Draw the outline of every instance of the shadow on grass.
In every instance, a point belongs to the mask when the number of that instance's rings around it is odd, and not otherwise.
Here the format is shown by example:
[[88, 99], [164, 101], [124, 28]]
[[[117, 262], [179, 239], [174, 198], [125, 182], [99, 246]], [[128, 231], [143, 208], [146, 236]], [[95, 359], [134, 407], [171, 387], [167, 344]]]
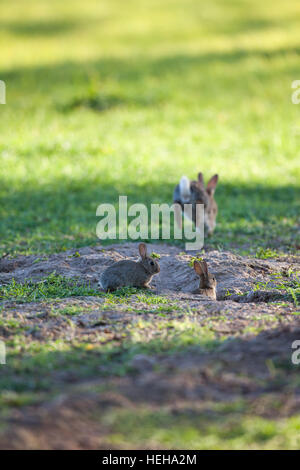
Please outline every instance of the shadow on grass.
[[3, 31], [7, 31], [17, 36], [23, 36], [37, 38], [43, 36], [54, 36], [66, 33], [80, 26], [82, 22], [76, 22], [73, 20], [43, 20], [39, 21], [30, 21], [0, 22], [0, 27]]
[[[299, 428], [296, 392], [299, 381], [297, 367], [291, 364], [291, 345], [299, 336], [299, 328], [282, 327], [265, 331], [252, 338], [229, 338], [226, 344], [198, 332], [190, 337], [184, 332], [175, 332], [169, 340], [158, 337], [154, 340], [136, 342], [111, 340], [109, 345], [82, 343], [75, 345], [66, 342], [61, 348], [58, 342], [50, 344], [34, 341], [28, 350], [30, 338], [26, 337], [27, 351], [20, 353], [21, 341], [16, 341], [17, 351], [7, 353], [7, 365], [0, 369], [1, 412], [7, 427], [0, 440], [22, 428], [29, 428], [33, 434], [47, 433], [46, 429], [53, 433], [53, 426], [57, 428], [56, 433], [65, 434], [60, 424], [67, 419], [71, 427], [74, 419], [81, 423], [86, 421], [104, 431], [108, 448], [127, 446], [143, 447], [154, 445], [179, 448], [239, 448], [266, 443], [287, 448], [295, 446], [295, 437]], [[141, 365], [141, 358], [149, 356], [156, 362], [147, 361], [148, 367]], [[17, 415], [11, 414], [19, 407]], [[149, 375], [149, 363], [153, 367]], [[34, 428], [30, 427], [34, 417]]]
[[[115, 187], [113, 182], [109, 183], [98, 180], [85, 179], [79, 182], [65, 179], [62, 181], [56, 180], [57, 186], [24, 189], [12, 192], [7, 188], [8, 194], [1, 196], [0, 216], [1, 214], [0, 229], [2, 252], [14, 250], [18, 252], [59, 251], [64, 249], [99, 243], [96, 234], [96, 226], [100, 219], [95, 213], [99, 204], [110, 203], [118, 209], [119, 194], [128, 195], [128, 204], [143, 203], [150, 209], [151, 203], [172, 203], [173, 185], [150, 182], [144, 185], [120, 185], [119, 181]], [[296, 249], [299, 243], [298, 216], [300, 208], [300, 188], [290, 186], [286, 187], [240, 186], [220, 183], [216, 193], [216, 199], [219, 205], [218, 225], [214, 235], [208, 241], [210, 247], [242, 247], [255, 249], [259, 246], [282, 249]], [[5, 181], [1, 189], [5, 193]], [[159, 199], [152, 197], [159, 194]], [[112, 243], [113, 239], [105, 242]]]
[[[30, 95], [39, 92], [52, 96], [51, 105], [56, 107], [59, 112], [64, 112], [81, 107], [86, 107], [96, 111], [101, 111], [124, 104], [141, 106], [156, 105], [167, 100], [171, 97], [169, 87], [163, 84], [164, 80], [175, 77], [179, 80], [188, 79], [190, 72], [194, 73], [205, 66], [205, 73], [200, 87], [198, 80], [196, 89], [194, 79], [190, 84], [199, 98], [210, 88], [209, 71], [208, 66], [213, 63], [228, 64], [239, 64], [245, 60], [255, 58], [271, 59], [292, 54], [300, 55], [300, 47], [269, 50], [254, 50], [240, 49], [227, 52], [213, 52], [194, 55], [178, 55], [166, 56], [156, 59], [146, 59], [139, 56], [130, 60], [120, 59], [103, 59], [81, 63], [67, 62], [50, 66], [17, 68], [2, 73], [1, 78], [13, 87], [20, 88], [17, 82], [21, 82], [24, 94]], [[243, 80], [243, 69], [239, 68], [238, 76], [231, 75], [231, 89], [236, 86], [246, 91], [249, 80]], [[118, 91], [122, 85], [126, 84], [126, 92], [105, 93], [107, 83], [117, 85]], [[97, 81], [101, 82], [101, 86], [93, 87]], [[261, 76], [265, 73], [269, 78], [269, 73], [261, 71]], [[147, 87], [147, 79], [152, 86]], [[218, 89], [214, 88], [213, 94], [217, 93]], [[213, 74], [218, 73], [213, 67]], [[220, 94], [225, 91], [220, 87]], [[102, 93], [98, 93], [101, 87]]]
[[[1, 78], [8, 82], [12, 88], [18, 89], [21, 81], [23, 94], [30, 101], [39, 92], [46, 96], [51, 96], [50, 105], [60, 112], [72, 111], [82, 107], [102, 112], [122, 105], [152, 106], [170, 98], [169, 78], [176, 77], [180, 82], [201, 67], [207, 71], [209, 63], [238, 64], [248, 58], [265, 58], [270, 59], [291, 54], [300, 54], [300, 47], [295, 47], [270, 51], [241, 49], [223, 53], [215, 52], [196, 55], [177, 55], [148, 60], [140, 57], [132, 60], [116, 59], [106, 59], [84, 63], [70, 63], [34, 68], [19, 68], [3, 73]], [[98, 242], [95, 233], [97, 220], [95, 215], [97, 206], [101, 203], [117, 203], [119, 194], [127, 194], [131, 203], [138, 202], [146, 204], [172, 201], [173, 185], [151, 181], [144, 185], [127, 185], [119, 181], [104, 181], [99, 178], [86, 178], [76, 182], [67, 178], [56, 181], [55, 187], [47, 186], [12, 191], [5, 181], [1, 181], [0, 233], [1, 241], [0, 251], [15, 250], [19, 252], [40, 251], [59, 251], [65, 248]], [[272, 187], [222, 184], [218, 186], [216, 196], [220, 209], [217, 229], [209, 244], [214, 247], [268, 246], [276, 248], [296, 247], [299, 242], [298, 218], [300, 201], [300, 188], [295, 186]], [[189, 95], [195, 100], [194, 88], [200, 101], [211, 94], [211, 82], [204, 73], [202, 87], [192, 79], [193, 92]], [[237, 75], [230, 76], [230, 91], [239, 86], [245, 96], [245, 88], [252, 80], [241, 80], [242, 67]], [[47, 152], [48, 157], [57, 152], [57, 148], [49, 143], [49, 148], [35, 148], [34, 152]], [[104, 85], [112, 80], [117, 83], [117, 91], [113, 92]], [[22, 158], [31, 158], [31, 149], [19, 152]], [[97, 80], [105, 82], [100, 94]], [[213, 92], [225, 94], [221, 86]]]
[[102, 377], [122, 376], [135, 371], [130, 361], [138, 354], [156, 354], [169, 355], [173, 353], [183, 353], [197, 344], [197, 350], [208, 351], [214, 348], [218, 342], [205, 332], [201, 338], [198, 334], [194, 334], [189, 337], [184, 332], [173, 336], [169, 341], [158, 338], [145, 342], [131, 342], [127, 340], [122, 341], [117, 337], [110, 340], [109, 344], [98, 341], [92, 345], [82, 342], [74, 346], [68, 342], [54, 342], [50, 345], [34, 341], [30, 344], [27, 340], [27, 344], [31, 348], [21, 355], [12, 354], [8, 352], [14, 348], [8, 344], [7, 361], [8, 367], [0, 369], [0, 389], [13, 390], [17, 392], [40, 391], [58, 391], [62, 387], [84, 380], [95, 380]]
[[[169, 444], [178, 446], [180, 442], [192, 443], [194, 438], [204, 438], [204, 433], [218, 436], [221, 440], [254, 435], [256, 439], [264, 441], [277, 434], [279, 430], [264, 425], [271, 419], [278, 420], [278, 416], [293, 415], [297, 408], [296, 393], [298, 381], [298, 369], [291, 364], [291, 344], [299, 335], [299, 328], [281, 327], [276, 329], [266, 330], [253, 338], [229, 338], [226, 344], [198, 333], [188, 339], [185, 332], [175, 333], [169, 340], [157, 338], [148, 342], [112, 341], [110, 345], [92, 344], [81, 343], [76, 346], [65, 343], [65, 350], [58, 351], [58, 343], [51, 345], [33, 342], [30, 352], [7, 354], [7, 365], [0, 369], [0, 385], [3, 392], [0, 399], [1, 408], [7, 410], [25, 406], [36, 403], [34, 414], [39, 417], [38, 402], [45, 409], [43, 404], [51, 402], [55, 396], [63, 397], [54, 407], [50, 405], [51, 414], [58, 412], [56, 419], [60, 419], [59, 408], [69, 409], [73, 407], [72, 413], [78, 413], [76, 400], [83, 404], [79, 409], [82, 417], [87, 418], [92, 407], [93, 420], [98, 422], [112, 433], [118, 432], [119, 439], [138, 442], [160, 437], [171, 440]], [[150, 356], [156, 362], [145, 362], [148, 366], [137, 366], [133, 359]], [[264, 424], [260, 430], [260, 422], [254, 421], [258, 417], [265, 417]], [[290, 410], [286, 408], [288, 393]], [[151, 376], [149, 372], [149, 363], [152, 367]], [[110, 381], [118, 376], [118, 381]]]
[[[147, 59], [140, 57], [129, 60], [119, 58], [103, 59], [92, 61], [88, 61], [83, 64], [75, 62], [68, 62], [38, 67], [15, 68], [9, 71], [3, 71], [1, 75], [3, 80], [22, 78], [35, 73], [37, 78], [46, 79], [55, 86], [61, 82], [69, 83], [69, 76], [77, 75], [85, 69], [90, 71], [90, 66], [100, 70], [104, 77], [117, 73], [117, 77], [121, 79], [128, 79], [135, 81], [145, 75], [158, 75], [171, 72], [177, 72], [194, 65], [207, 65], [212, 62], [229, 63], [233, 63], [252, 58], [264, 58], [271, 59], [282, 56], [291, 55], [300, 55], [300, 45], [298, 46], [267, 50], [259, 49], [235, 49], [230, 51], [220, 52], [215, 51], [201, 54], [176, 54], [168, 56], [164, 56], [154, 59]], [[52, 78], [58, 79], [53, 81]]]
[[[112, 337], [108, 343], [99, 341], [91, 345], [87, 340], [73, 343], [65, 340], [44, 343], [28, 337], [27, 345], [22, 354], [18, 353], [21, 339], [19, 338], [17, 349], [8, 340], [7, 349], [7, 367], [0, 368], [0, 379], [1, 389], [19, 391], [48, 391], [49, 388], [56, 391], [70, 383], [74, 383], [98, 378], [142, 374], [147, 373], [148, 369], [138, 365], [133, 359], [141, 354], [158, 359], [153, 366], [159, 376], [171, 377], [173, 369], [180, 366], [182, 358], [186, 366], [178, 371], [199, 369], [203, 371], [203, 378], [206, 385], [214, 388], [222, 387], [222, 382], [226, 390], [226, 371], [237, 374], [237, 380], [232, 382], [231, 394], [248, 393], [253, 394], [253, 384], [262, 392], [272, 392], [278, 390], [278, 384], [288, 385], [288, 376], [297, 374], [297, 367], [291, 363], [292, 352], [292, 343], [299, 338], [299, 328], [286, 326], [266, 329], [255, 336], [248, 338], [231, 337], [219, 339], [211, 331], [204, 327], [196, 329], [178, 330], [170, 331], [169, 336], [165, 336], [160, 328], [156, 331], [157, 323], [153, 322], [153, 339], [146, 340], [141, 336], [140, 341], [131, 341], [130, 337]], [[158, 400], [168, 401], [168, 390], [160, 392], [162, 396], [154, 395], [150, 398], [146, 387], [141, 382], [139, 386], [141, 394], [134, 399], [141, 403], [147, 396], [152, 403]], [[248, 377], [250, 383], [244, 383], [238, 377]], [[198, 387], [198, 378], [192, 374], [194, 378], [194, 386]], [[236, 354], [243, 357], [242, 361], [235, 361]], [[202, 391], [198, 389], [199, 397], [203, 397]], [[211, 374], [204, 373], [210, 368]], [[218, 365], [222, 365], [222, 374]]]

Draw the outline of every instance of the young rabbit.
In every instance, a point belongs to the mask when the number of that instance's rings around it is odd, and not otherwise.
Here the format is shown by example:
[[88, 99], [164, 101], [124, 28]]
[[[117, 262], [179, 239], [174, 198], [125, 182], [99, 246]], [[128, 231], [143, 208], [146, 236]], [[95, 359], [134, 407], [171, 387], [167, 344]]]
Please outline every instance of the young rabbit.
[[112, 291], [125, 286], [140, 287], [148, 288], [153, 275], [159, 273], [160, 269], [158, 262], [151, 257], [147, 256], [147, 246], [143, 243], [139, 243], [139, 251], [141, 258], [141, 260], [137, 262], [130, 260], [123, 260], [115, 263], [109, 267], [101, 274], [99, 284], [100, 287], [107, 291]]
[[211, 178], [207, 184], [206, 189], [205, 187], [202, 173], [198, 173], [198, 181], [190, 181], [186, 176], [182, 176], [179, 184], [175, 188], [173, 196], [173, 202], [179, 204], [183, 211], [184, 207], [184, 204], [192, 204], [192, 220], [196, 225], [196, 204], [204, 204], [204, 208], [205, 224], [208, 230], [208, 235], [212, 234], [216, 225], [216, 218], [218, 209], [217, 204], [214, 198], [215, 189], [218, 181], [218, 175], [216, 174]]
[[194, 293], [201, 294], [211, 298], [211, 299], [216, 300], [216, 289], [217, 283], [216, 279], [213, 275], [209, 273], [206, 261], [194, 261], [194, 269], [197, 274], [200, 278], [200, 282], [199, 287]]

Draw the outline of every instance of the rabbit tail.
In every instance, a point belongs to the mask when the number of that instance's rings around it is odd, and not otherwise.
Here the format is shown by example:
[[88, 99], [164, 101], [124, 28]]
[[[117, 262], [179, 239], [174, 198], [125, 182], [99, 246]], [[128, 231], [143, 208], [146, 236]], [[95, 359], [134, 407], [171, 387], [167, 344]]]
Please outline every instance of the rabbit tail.
[[188, 178], [186, 176], [182, 176], [180, 180], [179, 186], [180, 190], [180, 194], [182, 202], [188, 202], [190, 198], [191, 194], [190, 186], [190, 182]]

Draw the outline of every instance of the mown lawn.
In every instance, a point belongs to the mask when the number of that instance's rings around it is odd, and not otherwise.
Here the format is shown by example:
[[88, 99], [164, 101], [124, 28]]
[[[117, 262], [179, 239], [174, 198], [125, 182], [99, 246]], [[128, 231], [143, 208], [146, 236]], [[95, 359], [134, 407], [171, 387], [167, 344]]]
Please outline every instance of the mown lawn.
[[[194, 178], [200, 169], [207, 178], [217, 172], [221, 178], [215, 195], [219, 205], [218, 226], [207, 248], [229, 249], [267, 259], [283, 252], [295, 253], [300, 248], [300, 105], [291, 104], [292, 82], [300, 78], [300, 5], [298, 1], [216, 0], [205, 2], [194, 0], [88, 0], [84, 1], [2, 0], [0, 24], [0, 80], [6, 81], [7, 105], [0, 105], [0, 255], [51, 253], [98, 243], [96, 207], [103, 202], [117, 205], [119, 195], [128, 195], [128, 203], [172, 203], [173, 188], [183, 173]], [[201, 367], [204, 353], [207, 361], [227, 341], [232, 345], [247, 333], [255, 333], [296, 322], [296, 313], [285, 305], [273, 314], [255, 311], [253, 316], [241, 318], [238, 332], [228, 310], [221, 317], [212, 311], [193, 310], [152, 294], [136, 298], [128, 293], [99, 296], [96, 290], [80, 286], [53, 274], [36, 287], [29, 281], [1, 286], [0, 337], [7, 345], [7, 364], [0, 374], [0, 440], [5, 436], [8, 416], [18, 409], [20, 422], [29, 422], [27, 406], [44, 416], [44, 405], [61, 396], [95, 393], [91, 415], [105, 433], [107, 447], [228, 448], [299, 448], [299, 420], [293, 400], [300, 386], [296, 368], [291, 368], [289, 343], [280, 364], [265, 361], [262, 378], [251, 373], [251, 356], [243, 374], [220, 356], [215, 364]], [[168, 386], [164, 405], [149, 402], [147, 392], [134, 407], [101, 408], [97, 401], [103, 390], [118, 390], [114, 378], [124, 379], [120, 393], [135, 387], [132, 359], [145, 355], [155, 359], [153, 373]], [[172, 403], [172, 385], [185, 380], [185, 372], [198, 398], [197, 407], [191, 394], [182, 406], [180, 389]], [[200, 368], [176, 373], [177, 355], [193, 357], [194, 352], [199, 355]], [[221, 385], [239, 392], [211, 403], [210, 391]], [[257, 398], [241, 398], [243, 389], [258, 391]], [[74, 323], [78, 315], [95, 315], [82, 320], [87, 324]], [[260, 344], [259, 368], [266, 358]], [[201, 397], [203, 384], [208, 386], [207, 396]], [[225, 366], [221, 384], [217, 382]], [[299, 300], [294, 294], [295, 311]], [[83, 418], [89, 415], [83, 408]]]
[[119, 194], [127, 194], [130, 202], [171, 202], [173, 187], [183, 173], [193, 177], [201, 169], [207, 178], [215, 172], [221, 174], [216, 196], [220, 206], [219, 225], [210, 244], [214, 247], [233, 247], [252, 251], [261, 246], [294, 251], [299, 243], [300, 107], [291, 103], [291, 82], [299, 77], [300, 8], [298, 2], [213, 1], [206, 5], [196, 1], [103, 1], [73, 2], [18, 0], [13, 3], [1, 1], [1, 36], [0, 79], [5, 80], [7, 88], [7, 105], [1, 105], [0, 157], [1, 161], [0, 251], [14, 253], [51, 252], [70, 247], [96, 243], [96, 207], [103, 202], [117, 203]]

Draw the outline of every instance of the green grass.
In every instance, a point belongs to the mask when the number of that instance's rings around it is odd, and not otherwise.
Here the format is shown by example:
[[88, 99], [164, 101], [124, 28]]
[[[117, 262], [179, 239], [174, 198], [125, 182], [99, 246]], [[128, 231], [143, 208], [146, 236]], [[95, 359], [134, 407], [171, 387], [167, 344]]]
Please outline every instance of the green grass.
[[184, 410], [174, 415], [167, 411], [158, 411], [140, 407], [136, 413], [125, 411], [107, 415], [105, 423], [111, 428], [111, 443], [124, 448], [133, 448], [147, 446], [151, 448], [179, 449], [224, 450], [255, 449], [298, 449], [300, 442], [299, 438], [300, 420], [297, 416], [285, 419], [273, 420], [247, 415], [246, 405], [239, 403], [213, 405], [206, 411], [190, 413]]
[[255, 257], [260, 259], [264, 259], [275, 258], [281, 255], [275, 250], [273, 250], [269, 248], [258, 247], [256, 251]]
[[[58, 393], [64, 379], [64, 389], [68, 385], [68, 377], [73, 377], [73, 381], [111, 376], [123, 376], [127, 373], [134, 370], [131, 364], [132, 358], [138, 354], [161, 355], [168, 355], [187, 352], [191, 350], [209, 351], [214, 349], [223, 342], [217, 339], [215, 333], [207, 327], [202, 327], [190, 319], [165, 321], [160, 326], [158, 318], [156, 322], [156, 331], [153, 330], [153, 320], [144, 321], [140, 320], [137, 324], [128, 327], [122, 336], [108, 344], [102, 342], [100, 336], [94, 343], [81, 342], [77, 339], [70, 341], [61, 340], [41, 342], [32, 340], [28, 342], [28, 337], [19, 331], [6, 341], [7, 351], [7, 367], [0, 369], [0, 385], [2, 391], [26, 394], [33, 391], [40, 392]], [[6, 327], [15, 328], [6, 322], [2, 322]]]
[[[54, 271], [46, 277], [37, 282], [31, 279], [18, 283], [14, 279], [9, 283], [0, 286], [0, 301], [8, 300], [22, 303], [38, 301], [50, 301], [54, 299], [62, 299], [71, 297], [88, 296], [104, 297], [105, 302], [101, 307], [109, 309], [119, 306], [121, 304], [126, 304], [129, 309], [133, 296], [135, 301], [156, 307], [156, 311], [160, 308], [164, 311], [176, 309], [176, 302], [172, 302], [166, 297], [157, 295], [150, 290], [141, 291], [141, 289], [130, 287], [124, 287], [117, 290], [112, 293], [105, 293], [93, 288], [87, 283], [82, 282], [79, 277], [68, 278], [58, 274]], [[136, 311], [138, 309], [131, 309]]]
[[[0, 254], [40, 254], [35, 263], [51, 253], [96, 243], [97, 206], [103, 202], [117, 205], [119, 195], [128, 195], [128, 203], [172, 203], [173, 188], [183, 173], [193, 178], [201, 170], [207, 179], [216, 172], [221, 176], [216, 192], [219, 211], [217, 228], [208, 245], [215, 249], [230, 248], [265, 260], [299, 250], [300, 174], [300, 107], [291, 103], [291, 83], [300, 77], [300, 6], [298, 1], [214, 0], [205, 3], [194, 0], [102, 0], [62, 2], [58, 0], [1, 0], [1, 29], [0, 80], [6, 81], [7, 105], [0, 105]], [[90, 387], [90, 382], [99, 378], [104, 388], [109, 378], [139, 373], [132, 366], [132, 359], [141, 354], [157, 357], [156, 374], [161, 372], [160, 357], [201, 352], [202, 357], [222, 345], [224, 339], [236, 340], [216, 327], [217, 322], [226, 327], [227, 315], [213, 312], [203, 320], [203, 311], [187, 310], [163, 297], [132, 289], [122, 289], [112, 294], [103, 294], [76, 279], [68, 279], [53, 273], [37, 284], [30, 280], [0, 286], [0, 333], [7, 347], [7, 365], [0, 368], [0, 415], [31, 405], [48, 403], [53, 398], [74, 391], [71, 385]], [[251, 413], [251, 404], [240, 401], [227, 404], [221, 400], [202, 413], [196, 407], [207, 404], [207, 399], [188, 402], [190, 409], [172, 410], [173, 402], [158, 410], [143, 402], [130, 410], [108, 410], [99, 418], [108, 433], [108, 446], [194, 448], [299, 448], [299, 417], [268, 419], [258, 414], [274, 409], [263, 401], [268, 397], [266, 392], [257, 412]], [[269, 373], [258, 383], [261, 388], [275, 383], [291, 396], [300, 384], [295, 367], [285, 358], [281, 364], [268, 362]], [[271, 286], [258, 284], [256, 288], [284, 290], [297, 309], [299, 302], [299, 279], [280, 273]], [[255, 333], [285, 320], [279, 315], [266, 314], [263, 325], [252, 318], [234, 334]], [[219, 376], [227, 363], [221, 361], [209, 368], [207, 381], [218, 383]], [[91, 314], [91, 322], [85, 329], [76, 324], [77, 316]], [[81, 299], [78, 305], [63, 298], [95, 296], [93, 306]], [[257, 379], [255, 375], [249, 379], [257, 391]], [[126, 321], [127, 313], [132, 313], [133, 322]], [[19, 305], [35, 301], [40, 304]]]
[[295, 251], [299, 243], [300, 175], [299, 140], [300, 107], [291, 103], [291, 82], [299, 77], [299, 46], [300, 34], [299, 3], [295, 0], [289, 2], [248, 0], [237, 2], [215, 0], [204, 6], [195, 0], [169, 0], [165, 2], [132, 0], [125, 3], [121, 0], [62, 3], [57, 0], [16, 0], [13, 5], [5, 0], [1, 4], [1, 36], [0, 79], [5, 80], [7, 88], [7, 105], [1, 105], [0, 165], [0, 253], [54, 252], [72, 247], [96, 243], [96, 207], [103, 202], [117, 203], [119, 194], [128, 195], [129, 203], [172, 202], [173, 187], [183, 173], [193, 177], [201, 169], [207, 178], [217, 171], [221, 175], [216, 197], [220, 207], [217, 230], [210, 242], [212, 246], [243, 248], [256, 254], [256, 247]]
[[[222, 357], [213, 358], [202, 371], [191, 358], [198, 357], [199, 361], [211, 359], [211, 354], [221, 351], [225, 340], [228, 345], [240, 342], [239, 337], [219, 330], [218, 323], [226, 327], [226, 315], [209, 315], [203, 319], [196, 309], [185, 310], [172, 302], [166, 303], [166, 298], [133, 289], [124, 289], [112, 294], [103, 294], [100, 299], [90, 299], [90, 303], [86, 303], [86, 299], [66, 299], [62, 306], [57, 300], [72, 296], [73, 289], [78, 289], [77, 280], [51, 275], [42, 283], [44, 290], [40, 302], [24, 306], [14, 304], [1, 312], [0, 333], [5, 338], [7, 365], [0, 368], [0, 417], [9, 416], [17, 408], [23, 409], [31, 405], [42, 407], [63, 395], [86, 396], [87, 391], [100, 397], [103, 390], [95, 389], [103, 386], [108, 393], [114, 393], [115, 381], [125, 376], [130, 382], [133, 376], [141, 374], [141, 370], [133, 362], [135, 358], [142, 356], [154, 359], [153, 375], [157, 383], [171, 381], [179, 392], [175, 381], [191, 376], [202, 385], [202, 374], [210, 384], [219, 384], [220, 374], [226, 379], [235, 378], [229, 390], [234, 393], [240, 393], [243, 372], [230, 373], [230, 360]], [[249, 407], [219, 401], [219, 409], [213, 404], [213, 411], [199, 412], [198, 407], [201, 403], [206, 407], [210, 398], [197, 396], [197, 402], [192, 398], [185, 407], [172, 412], [172, 402], [158, 410], [146, 405], [147, 400], [143, 394], [142, 404], [137, 403], [134, 407], [116, 410], [105, 406], [99, 417], [99, 406], [94, 407], [93, 420], [106, 430], [107, 446], [125, 447], [164, 446], [174, 448], [263, 448], [273, 446], [277, 448], [293, 448], [297, 443], [297, 418], [269, 420], [257, 415], [249, 416]], [[298, 371], [290, 362], [289, 355], [273, 362], [271, 373], [258, 378], [254, 369], [243, 378], [255, 388], [259, 387], [262, 404], [258, 408], [258, 415], [263, 408], [270, 411], [274, 404], [266, 405], [263, 400], [269, 397], [267, 391], [277, 384], [285, 398], [284, 390], [292, 395], [299, 385]], [[268, 314], [257, 318], [269, 327], [283, 320]], [[76, 322], [77, 316], [91, 314], [89, 324], [84, 328]], [[257, 319], [253, 316], [253, 328], [246, 331], [256, 334], [262, 330], [256, 326]], [[177, 363], [188, 358], [188, 367], [177, 370]], [[28, 296], [26, 284], [19, 301], [28, 301]], [[137, 423], [126, 433], [126, 423]], [[138, 415], [143, 417], [143, 427], [137, 424]], [[125, 312], [132, 313], [131, 319], [122, 319]], [[5, 300], [15, 300], [13, 293]], [[137, 312], [145, 315], [134, 316]], [[36, 297], [41, 294], [36, 290]]]
[[34, 282], [31, 280], [27, 280], [23, 283], [16, 283], [14, 279], [8, 284], [0, 287], [0, 300], [15, 300], [21, 302], [33, 302], [31, 301], [77, 296], [94, 295], [101, 295], [98, 291], [87, 285], [82, 284], [79, 279], [69, 279], [57, 274], [54, 272], [39, 282]]
[[294, 273], [290, 270], [277, 273], [273, 273], [270, 279], [265, 282], [258, 281], [254, 287], [254, 291], [259, 290], [276, 290], [279, 292], [285, 292], [287, 300], [292, 301], [297, 308], [300, 298], [300, 281], [299, 272]]

